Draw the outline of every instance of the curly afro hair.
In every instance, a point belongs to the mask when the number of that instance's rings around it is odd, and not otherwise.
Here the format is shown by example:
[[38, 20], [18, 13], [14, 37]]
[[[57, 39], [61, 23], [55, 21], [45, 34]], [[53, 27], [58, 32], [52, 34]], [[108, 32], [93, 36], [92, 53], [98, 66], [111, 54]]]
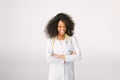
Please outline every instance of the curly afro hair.
[[64, 22], [66, 26], [66, 34], [70, 36], [71, 36], [75, 33], [73, 33], [74, 29], [74, 23], [71, 17], [68, 15], [64, 13], [60, 13], [58, 14], [51, 19], [48, 23], [45, 29], [45, 31], [49, 38], [52, 38], [58, 35], [58, 29], [57, 31], [58, 23], [60, 20]]

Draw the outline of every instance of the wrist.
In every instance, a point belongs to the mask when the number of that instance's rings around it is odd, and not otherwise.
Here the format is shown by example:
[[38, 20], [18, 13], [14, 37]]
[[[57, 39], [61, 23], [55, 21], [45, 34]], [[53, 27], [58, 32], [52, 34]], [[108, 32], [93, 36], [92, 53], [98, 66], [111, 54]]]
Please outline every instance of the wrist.
[[61, 58], [65, 60], [65, 55], [61, 55]]

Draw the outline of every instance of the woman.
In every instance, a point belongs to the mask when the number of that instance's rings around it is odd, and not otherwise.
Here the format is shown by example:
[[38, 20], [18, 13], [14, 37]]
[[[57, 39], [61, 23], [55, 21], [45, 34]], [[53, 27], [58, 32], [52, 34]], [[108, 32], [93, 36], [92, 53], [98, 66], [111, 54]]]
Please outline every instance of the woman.
[[49, 63], [49, 75], [48, 80], [75, 80], [74, 75], [74, 61], [82, 59], [81, 58], [81, 54], [77, 39], [73, 35], [74, 26], [74, 22], [73, 22], [71, 17], [68, 15], [64, 13], [60, 13], [58, 14], [49, 21], [46, 27], [46, 29], [45, 29], [48, 36], [49, 37], [47, 45], [47, 59]]

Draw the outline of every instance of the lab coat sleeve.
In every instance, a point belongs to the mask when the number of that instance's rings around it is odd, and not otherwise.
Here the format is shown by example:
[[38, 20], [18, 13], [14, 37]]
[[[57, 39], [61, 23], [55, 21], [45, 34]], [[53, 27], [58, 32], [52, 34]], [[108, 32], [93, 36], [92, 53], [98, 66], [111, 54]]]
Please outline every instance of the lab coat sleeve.
[[73, 51], [75, 51], [76, 54], [74, 55], [65, 55], [65, 62], [71, 62], [79, 60], [81, 60], [81, 52], [79, 44], [77, 38], [74, 36], [71, 37], [72, 43], [74, 48]]
[[47, 61], [50, 63], [64, 63], [64, 60], [59, 58], [56, 58], [51, 55], [55, 54], [53, 52], [52, 39], [48, 39], [47, 42]]

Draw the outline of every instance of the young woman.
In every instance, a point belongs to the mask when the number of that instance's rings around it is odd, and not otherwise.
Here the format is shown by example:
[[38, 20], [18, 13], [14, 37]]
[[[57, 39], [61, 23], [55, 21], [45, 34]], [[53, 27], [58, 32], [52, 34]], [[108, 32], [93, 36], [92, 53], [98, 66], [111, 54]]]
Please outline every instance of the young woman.
[[74, 27], [74, 23], [71, 17], [68, 15], [64, 13], [60, 13], [58, 14], [49, 21], [47, 25], [45, 30], [49, 38], [48, 37], [47, 50], [47, 59], [49, 63], [49, 75], [48, 80], [75, 80], [74, 75], [74, 61], [82, 59], [81, 58], [81, 52], [79, 46], [79, 44], [75, 36], [73, 36]]

